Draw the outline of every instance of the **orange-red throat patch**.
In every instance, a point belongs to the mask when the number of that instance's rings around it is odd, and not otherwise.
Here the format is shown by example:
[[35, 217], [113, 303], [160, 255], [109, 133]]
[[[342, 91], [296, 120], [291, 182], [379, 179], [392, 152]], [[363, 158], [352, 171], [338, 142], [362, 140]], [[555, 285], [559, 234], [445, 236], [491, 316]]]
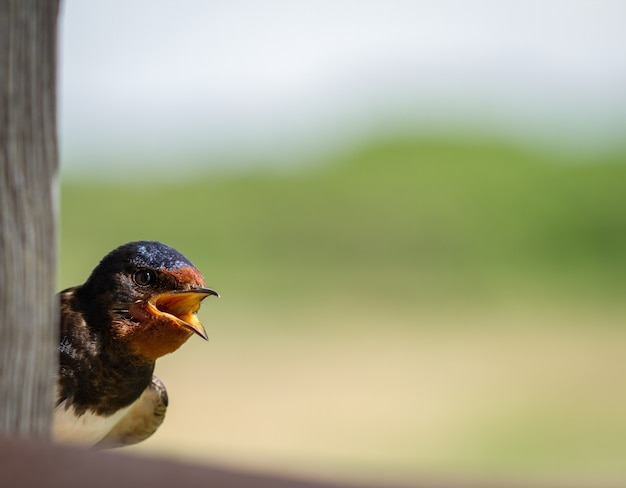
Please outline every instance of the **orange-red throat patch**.
[[178, 349], [194, 332], [208, 341], [206, 332], [196, 314], [203, 299], [211, 295], [220, 296], [217, 292], [208, 288], [200, 287], [187, 290], [179, 290], [159, 294], [151, 298], [147, 302], [139, 301], [131, 305], [129, 310], [131, 317], [140, 323], [126, 334], [133, 346], [140, 354], [151, 359], [154, 359]]

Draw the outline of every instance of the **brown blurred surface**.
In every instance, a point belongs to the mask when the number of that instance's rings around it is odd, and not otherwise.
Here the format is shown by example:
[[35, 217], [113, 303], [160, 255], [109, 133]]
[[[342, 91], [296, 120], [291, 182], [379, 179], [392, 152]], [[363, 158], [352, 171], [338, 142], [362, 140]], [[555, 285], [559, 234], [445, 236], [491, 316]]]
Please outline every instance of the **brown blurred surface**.
[[[101, 452], [56, 445], [38, 441], [18, 439], [0, 439], [0, 487], [31, 487], [64, 488], [79, 487], [100, 488], [140, 486], [153, 488], [171, 486], [189, 487], [254, 488], [346, 488], [360, 486], [398, 486], [385, 483], [371, 484], [308, 480], [242, 471], [235, 471], [212, 466], [203, 466], [157, 458], [138, 457], [117, 452]], [[496, 482], [456, 482], [452, 483], [425, 481], [410, 486], [441, 488], [497, 487], [504, 485]], [[508, 485], [520, 488], [520, 484]]]
[[134, 486], [155, 487], [177, 486], [186, 487], [200, 487], [215, 486], [225, 488], [233, 487], [312, 488], [320, 488], [347, 487], [351, 485], [327, 482], [292, 479], [257, 473], [231, 471], [214, 467], [208, 467], [155, 458], [149, 459], [123, 454], [119, 452], [101, 452], [55, 445], [35, 441], [11, 439], [1, 439], [0, 444], [0, 487], [31, 487], [66, 488], [77, 487], [102, 488]]

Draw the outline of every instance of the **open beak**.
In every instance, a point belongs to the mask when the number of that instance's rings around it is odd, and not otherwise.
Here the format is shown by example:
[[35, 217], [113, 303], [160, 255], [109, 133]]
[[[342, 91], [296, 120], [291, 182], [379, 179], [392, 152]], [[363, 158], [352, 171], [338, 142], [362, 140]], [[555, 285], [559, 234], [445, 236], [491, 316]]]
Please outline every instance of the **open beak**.
[[205, 298], [212, 295], [218, 297], [220, 296], [216, 291], [208, 288], [196, 288], [188, 290], [179, 290], [165, 293], [154, 296], [148, 302], [148, 307], [151, 313], [157, 316], [166, 316], [178, 324], [189, 329], [207, 341], [208, 337], [204, 328], [198, 319], [196, 314], [200, 307], [201, 301]]

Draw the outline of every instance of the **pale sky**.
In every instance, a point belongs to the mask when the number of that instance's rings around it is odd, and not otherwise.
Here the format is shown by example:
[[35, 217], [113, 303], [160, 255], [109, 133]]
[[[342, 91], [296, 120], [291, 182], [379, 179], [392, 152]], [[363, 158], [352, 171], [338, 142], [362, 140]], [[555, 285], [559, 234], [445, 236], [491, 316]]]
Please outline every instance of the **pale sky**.
[[64, 0], [61, 13], [60, 132], [63, 165], [67, 172], [84, 171], [93, 166], [129, 171], [129, 157], [155, 165], [184, 160], [189, 155], [201, 155], [209, 166], [242, 158], [293, 161], [369, 139], [373, 134], [412, 129], [435, 133], [481, 133], [501, 135], [516, 140], [574, 148], [600, 148], [622, 141], [626, 126], [626, 2], [619, 0], [440, 0], [434, 1], [370, 0], [232, 0], [226, 1]]

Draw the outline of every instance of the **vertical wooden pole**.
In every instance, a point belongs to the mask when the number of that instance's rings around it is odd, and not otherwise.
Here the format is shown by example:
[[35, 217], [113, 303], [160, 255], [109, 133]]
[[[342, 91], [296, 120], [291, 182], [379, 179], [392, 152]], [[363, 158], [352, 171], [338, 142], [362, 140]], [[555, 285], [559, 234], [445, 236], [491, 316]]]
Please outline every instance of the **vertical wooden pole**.
[[51, 427], [54, 378], [56, 370], [56, 351], [58, 310], [54, 296], [56, 256], [57, 171], [58, 163], [56, 125], [56, 65], [58, 0], [0, 0], [0, 433], [44, 438], [49, 436]]

